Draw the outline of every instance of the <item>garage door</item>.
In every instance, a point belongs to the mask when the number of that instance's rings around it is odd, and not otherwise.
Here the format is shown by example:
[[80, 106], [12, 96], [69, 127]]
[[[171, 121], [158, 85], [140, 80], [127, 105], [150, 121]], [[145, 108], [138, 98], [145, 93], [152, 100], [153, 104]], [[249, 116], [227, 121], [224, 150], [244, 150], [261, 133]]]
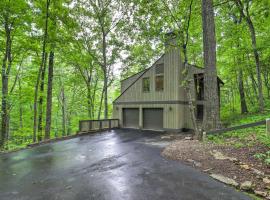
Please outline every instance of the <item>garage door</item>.
[[163, 109], [161, 108], [146, 108], [144, 109], [143, 110], [143, 128], [145, 129], [158, 130], [162, 130], [163, 128]]
[[139, 128], [139, 109], [137, 108], [124, 108], [123, 111], [123, 126], [126, 128]]

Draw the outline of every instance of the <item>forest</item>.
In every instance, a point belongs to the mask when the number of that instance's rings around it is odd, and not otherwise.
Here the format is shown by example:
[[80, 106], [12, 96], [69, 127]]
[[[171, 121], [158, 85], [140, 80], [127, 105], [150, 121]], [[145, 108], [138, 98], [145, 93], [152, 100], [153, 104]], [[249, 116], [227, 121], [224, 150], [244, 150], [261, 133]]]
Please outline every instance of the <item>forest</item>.
[[[204, 67], [203, 44], [203, 26], [201, 1], [192, 0], [40, 0], [0, 0], [0, 43], [1, 77], [1, 124], [0, 147], [4, 150], [20, 148], [32, 143], [47, 139], [75, 134], [78, 129], [79, 120], [86, 119], [104, 119], [111, 118], [112, 108], [112, 102], [120, 94], [120, 80], [151, 66], [154, 60], [164, 52], [164, 42], [166, 33], [173, 31], [177, 34], [185, 62]], [[250, 120], [260, 118], [264, 119], [270, 116], [270, 0], [215, 0], [213, 5], [214, 11], [217, 60], [216, 66], [218, 74], [225, 84], [221, 89], [221, 120], [224, 125], [228, 125], [248, 116]]]

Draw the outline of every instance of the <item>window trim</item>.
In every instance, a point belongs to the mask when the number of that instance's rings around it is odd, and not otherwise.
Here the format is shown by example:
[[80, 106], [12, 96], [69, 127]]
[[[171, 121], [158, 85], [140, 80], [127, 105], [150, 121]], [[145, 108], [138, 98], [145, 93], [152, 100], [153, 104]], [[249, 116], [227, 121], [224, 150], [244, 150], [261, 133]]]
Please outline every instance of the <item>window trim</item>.
[[[164, 90], [164, 74], [157, 74], [155, 77], [155, 91], [158, 92], [163, 92]], [[163, 77], [163, 85], [162, 89], [157, 89], [157, 78], [159, 77]]]
[[[151, 77], [143, 77], [142, 80], [142, 92], [145, 93], [149, 93], [151, 89], [150, 78]], [[143, 90], [145, 89], [144, 86], [144, 80], [148, 80], [149, 84], [148, 90]]]

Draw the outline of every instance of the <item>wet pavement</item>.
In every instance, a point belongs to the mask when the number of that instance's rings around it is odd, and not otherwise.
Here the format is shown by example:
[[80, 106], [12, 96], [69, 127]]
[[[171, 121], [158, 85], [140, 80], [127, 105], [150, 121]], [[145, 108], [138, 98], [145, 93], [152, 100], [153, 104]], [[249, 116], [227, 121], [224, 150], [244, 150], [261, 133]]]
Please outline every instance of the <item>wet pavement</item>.
[[173, 200], [177, 199], [182, 200], [204, 200], [208, 199], [223, 200], [234, 200], [249, 199], [248, 197], [241, 193], [216, 181], [194, 169], [175, 161], [167, 160], [160, 156], [161, 149], [169, 143], [161, 139], [160, 133], [147, 131], [129, 130], [120, 130], [86, 136], [41, 146], [12, 153], [0, 155], [0, 200], [103, 200]]

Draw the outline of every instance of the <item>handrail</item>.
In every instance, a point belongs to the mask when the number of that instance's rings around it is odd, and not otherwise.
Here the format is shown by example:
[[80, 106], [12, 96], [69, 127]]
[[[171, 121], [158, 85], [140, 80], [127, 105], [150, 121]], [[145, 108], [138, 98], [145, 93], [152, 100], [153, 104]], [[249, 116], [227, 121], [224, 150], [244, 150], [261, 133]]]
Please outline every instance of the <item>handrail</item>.
[[262, 125], [266, 125], [266, 120], [262, 120], [264, 121], [260, 121], [252, 123], [240, 125], [232, 127], [221, 129], [210, 131], [208, 131], [204, 132], [208, 135], [209, 134], [215, 135], [213, 134], [218, 134], [227, 132], [241, 129], [253, 127]]

